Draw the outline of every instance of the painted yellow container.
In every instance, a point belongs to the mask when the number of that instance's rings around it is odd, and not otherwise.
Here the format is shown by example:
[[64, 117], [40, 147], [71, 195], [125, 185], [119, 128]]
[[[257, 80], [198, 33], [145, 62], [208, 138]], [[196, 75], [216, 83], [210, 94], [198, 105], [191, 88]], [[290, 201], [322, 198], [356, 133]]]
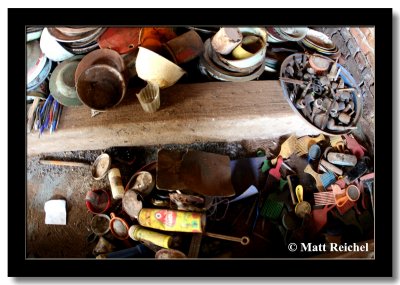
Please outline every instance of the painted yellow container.
[[138, 225], [132, 225], [129, 229], [129, 235], [133, 240], [138, 241], [148, 241], [158, 246], [165, 248], [169, 248], [171, 244], [172, 240], [172, 237], [167, 235], [152, 231], [144, 228]]
[[165, 231], [184, 232], [201, 233], [205, 225], [205, 216], [203, 213], [191, 212], [187, 212], [174, 210], [160, 209], [155, 209], [143, 208], [139, 213], [138, 218], [139, 224], [143, 226], [161, 230]]
[[108, 178], [110, 183], [112, 195], [113, 199], [117, 200], [118, 199], [122, 199], [124, 195], [125, 191], [122, 182], [120, 170], [117, 168], [113, 168], [109, 170], [108, 174]]

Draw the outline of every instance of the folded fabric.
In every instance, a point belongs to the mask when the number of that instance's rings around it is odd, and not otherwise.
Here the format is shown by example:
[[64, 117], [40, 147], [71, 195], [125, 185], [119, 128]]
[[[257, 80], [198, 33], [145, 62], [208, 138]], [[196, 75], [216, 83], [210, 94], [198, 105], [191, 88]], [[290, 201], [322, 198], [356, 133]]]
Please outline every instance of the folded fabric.
[[46, 215], [45, 216], [45, 224], [62, 225], [66, 225], [66, 201], [64, 200], [50, 200], [46, 202], [44, 207]]

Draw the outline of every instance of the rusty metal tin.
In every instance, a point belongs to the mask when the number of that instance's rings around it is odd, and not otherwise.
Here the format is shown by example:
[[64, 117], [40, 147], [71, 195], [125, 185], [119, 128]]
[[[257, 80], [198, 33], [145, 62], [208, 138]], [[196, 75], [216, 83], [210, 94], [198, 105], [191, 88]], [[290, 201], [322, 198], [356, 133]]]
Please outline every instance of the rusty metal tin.
[[139, 37], [141, 28], [137, 27], [125, 27], [123, 28], [108, 28], [98, 39], [98, 43], [100, 48], [104, 49], [105, 48], [114, 50], [121, 54], [131, 53], [139, 44]]
[[177, 65], [188, 62], [201, 55], [204, 50], [204, 46], [203, 42], [201, 38], [195, 30], [191, 30], [171, 40], [164, 44], [164, 46], [170, 54]]
[[99, 180], [104, 178], [109, 170], [111, 165], [111, 158], [108, 154], [104, 153], [103, 153], [97, 157], [93, 164], [91, 168], [91, 172], [92, 176], [95, 180]]
[[77, 94], [82, 103], [94, 110], [101, 111], [105, 111], [118, 105], [123, 99], [126, 93], [127, 85], [124, 77], [117, 69], [105, 64], [98, 64], [90, 67], [81, 73], [76, 84]]

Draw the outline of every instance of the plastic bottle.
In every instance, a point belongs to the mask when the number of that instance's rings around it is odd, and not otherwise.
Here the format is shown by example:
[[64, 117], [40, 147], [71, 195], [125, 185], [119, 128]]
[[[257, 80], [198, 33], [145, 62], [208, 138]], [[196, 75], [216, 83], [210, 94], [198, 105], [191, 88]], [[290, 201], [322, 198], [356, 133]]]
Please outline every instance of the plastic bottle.
[[172, 240], [172, 237], [167, 235], [152, 231], [144, 228], [138, 225], [132, 225], [129, 229], [129, 235], [133, 240], [138, 241], [144, 241], [142, 240], [148, 241], [154, 244], [164, 248], [169, 248], [171, 244]]

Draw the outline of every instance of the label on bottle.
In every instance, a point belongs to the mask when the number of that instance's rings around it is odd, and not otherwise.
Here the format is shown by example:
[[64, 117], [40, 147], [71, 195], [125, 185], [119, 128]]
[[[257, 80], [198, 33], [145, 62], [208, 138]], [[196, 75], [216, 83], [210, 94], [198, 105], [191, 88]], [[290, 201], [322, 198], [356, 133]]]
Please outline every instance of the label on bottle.
[[143, 208], [139, 213], [138, 220], [140, 225], [156, 229], [167, 231], [183, 232], [202, 233], [202, 223], [204, 223], [204, 214], [200, 213], [161, 209], [149, 209]]

